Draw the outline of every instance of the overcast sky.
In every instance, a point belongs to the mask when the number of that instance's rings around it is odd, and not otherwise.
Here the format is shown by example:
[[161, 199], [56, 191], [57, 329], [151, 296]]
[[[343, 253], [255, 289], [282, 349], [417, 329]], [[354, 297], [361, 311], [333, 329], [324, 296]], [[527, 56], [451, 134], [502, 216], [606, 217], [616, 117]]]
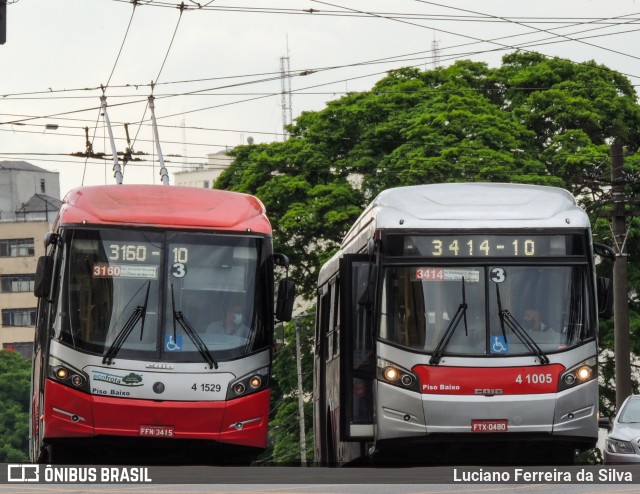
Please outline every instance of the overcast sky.
[[328, 101], [352, 91], [366, 91], [390, 69], [413, 65], [423, 70], [450, 64], [461, 58], [498, 65], [503, 54], [520, 48], [579, 62], [594, 60], [624, 73], [636, 85], [640, 83], [640, 3], [629, 0], [443, 1], [439, 3], [420, 0], [248, 0], [184, 1], [183, 13], [171, 0], [138, 0], [136, 8], [130, 0], [7, 0], [7, 42], [0, 46], [0, 160], [23, 160], [61, 174], [61, 195], [78, 185], [114, 183], [112, 162], [74, 158], [69, 153], [85, 151], [85, 126], [94, 151], [112, 154], [104, 118], [98, 108], [104, 91], [117, 150], [126, 149], [125, 122], [135, 151], [150, 153], [145, 162], [126, 166], [124, 183], [161, 183], [147, 101], [153, 90], [161, 149], [173, 184], [173, 172], [206, 161], [206, 155], [245, 143], [250, 136], [258, 143], [282, 140], [283, 107], [281, 65], [288, 56], [291, 103], [285, 97], [283, 114], [295, 117], [304, 111], [322, 109]]

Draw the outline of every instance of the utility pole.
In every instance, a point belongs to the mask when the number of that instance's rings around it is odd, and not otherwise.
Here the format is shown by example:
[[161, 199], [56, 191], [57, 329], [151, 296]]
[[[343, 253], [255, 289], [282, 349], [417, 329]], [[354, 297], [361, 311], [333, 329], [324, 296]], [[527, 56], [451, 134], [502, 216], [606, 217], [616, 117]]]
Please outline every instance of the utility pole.
[[627, 236], [625, 218], [627, 214], [626, 207], [623, 150], [622, 143], [616, 140], [612, 144], [610, 153], [611, 159], [612, 207], [612, 228], [616, 257], [613, 267], [614, 325], [614, 346], [616, 390], [616, 409], [619, 410], [624, 400], [632, 393], [631, 380], [630, 347], [628, 298], [628, 255], [626, 251], [626, 240]]
[[0, 0], [0, 44], [4, 44], [6, 41], [7, 17], [7, 0]]
[[296, 351], [297, 373], [298, 395], [300, 438], [301, 464], [306, 466], [306, 439], [305, 430], [304, 407], [303, 393], [302, 376], [301, 350], [300, 341], [300, 317], [296, 317]]

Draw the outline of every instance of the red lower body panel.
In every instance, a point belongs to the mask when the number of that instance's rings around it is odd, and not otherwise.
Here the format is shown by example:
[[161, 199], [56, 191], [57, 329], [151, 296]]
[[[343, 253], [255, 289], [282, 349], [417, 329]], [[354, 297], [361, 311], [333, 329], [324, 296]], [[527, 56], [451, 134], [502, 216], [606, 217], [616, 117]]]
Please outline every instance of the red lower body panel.
[[267, 390], [225, 402], [154, 401], [90, 395], [49, 380], [45, 383], [44, 438], [115, 436], [127, 437], [140, 436], [143, 428], [147, 433], [151, 427], [172, 431], [166, 438], [210, 440], [233, 445], [266, 448], [270, 394]]

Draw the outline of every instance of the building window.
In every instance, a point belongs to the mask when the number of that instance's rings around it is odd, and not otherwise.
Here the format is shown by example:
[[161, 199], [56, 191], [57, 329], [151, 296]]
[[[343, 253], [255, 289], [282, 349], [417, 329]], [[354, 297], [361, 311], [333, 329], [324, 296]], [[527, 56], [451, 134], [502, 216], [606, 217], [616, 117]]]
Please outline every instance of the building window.
[[204, 180], [203, 183], [203, 188], [208, 188], [206, 189], [210, 188], [209, 184], [209, 180]]
[[8, 239], [0, 240], [0, 257], [18, 257], [35, 256], [34, 239], [30, 238], [31, 239]]
[[0, 276], [0, 292], [4, 292], [8, 293], [13, 292], [33, 292], [34, 288], [35, 276], [34, 274], [29, 274], [27, 275], [4, 275]]
[[16, 326], [20, 327], [31, 326], [35, 326], [36, 314], [36, 308], [26, 308], [22, 309], [2, 309], [2, 325], [6, 327]]
[[46, 186], [45, 179], [40, 179], [40, 189], [42, 194], [45, 194], [46, 192]]

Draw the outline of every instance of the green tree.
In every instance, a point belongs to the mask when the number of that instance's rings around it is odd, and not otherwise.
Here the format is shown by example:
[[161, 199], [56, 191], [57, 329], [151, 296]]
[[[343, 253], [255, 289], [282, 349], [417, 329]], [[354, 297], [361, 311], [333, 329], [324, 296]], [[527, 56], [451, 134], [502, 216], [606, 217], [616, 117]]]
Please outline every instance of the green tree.
[[24, 462], [28, 460], [29, 397], [31, 362], [23, 357], [17, 352], [9, 350], [0, 350], [0, 418], [0, 462]]

